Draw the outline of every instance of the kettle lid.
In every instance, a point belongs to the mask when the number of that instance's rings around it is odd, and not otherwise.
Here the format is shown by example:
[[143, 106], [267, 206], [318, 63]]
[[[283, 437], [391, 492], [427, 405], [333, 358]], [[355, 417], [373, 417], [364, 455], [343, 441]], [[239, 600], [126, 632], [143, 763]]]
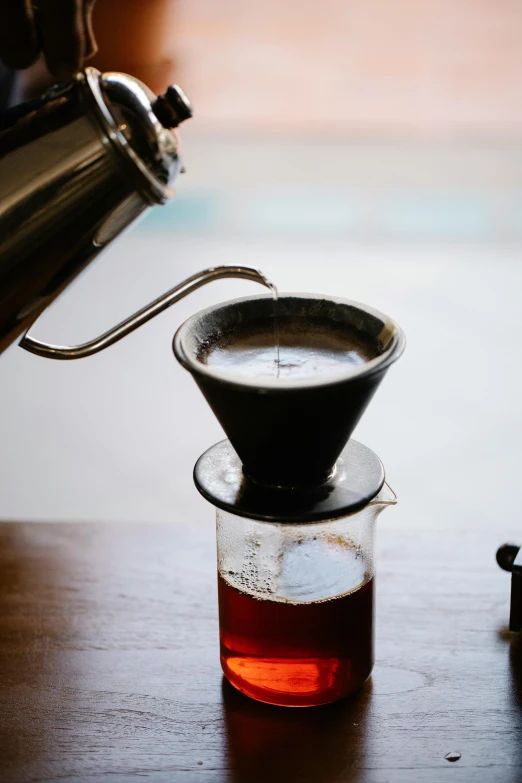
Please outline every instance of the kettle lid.
[[192, 116], [192, 106], [180, 86], [171, 85], [159, 98], [141, 81], [127, 74], [116, 72], [103, 73], [89, 66], [79, 77], [84, 79], [95, 104], [95, 114], [104, 132], [119, 154], [130, 160], [145, 178], [152, 201], [162, 203], [172, 196], [170, 187], [181, 168], [178, 138], [174, 130], [180, 123]]

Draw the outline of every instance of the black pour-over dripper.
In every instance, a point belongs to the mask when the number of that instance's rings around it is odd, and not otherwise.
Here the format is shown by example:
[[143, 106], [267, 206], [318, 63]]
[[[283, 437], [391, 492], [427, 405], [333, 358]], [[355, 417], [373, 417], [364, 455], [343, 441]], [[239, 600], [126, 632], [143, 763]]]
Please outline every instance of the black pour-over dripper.
[[370, 307], [346, 300], [306, 294], [290, 294], [278, 298], [278, 311], [281, 318], [289, 316], [307, 319], [322, 319], [351, 326], [377, 340], [382, 353], [365, 363], [334, 375], [300, 380], [272, 378], [262, 380], [233, 376], [228, 372], [204, 363], [200, 357], [207, 346], [238, 327], [273, 318], [274, 304], [270, 296], [247, 297], [212, 307], [189, 318], [176, 333], [173, 345], [176, 358], [192, 375], [223, 428], [242, 464], [244, 474], [257, 485], [289, 488], [319, 486], [333, 474], [336, 462], [389, 367], [403, 352], [405, 341], [402, 330], [386, 316]]

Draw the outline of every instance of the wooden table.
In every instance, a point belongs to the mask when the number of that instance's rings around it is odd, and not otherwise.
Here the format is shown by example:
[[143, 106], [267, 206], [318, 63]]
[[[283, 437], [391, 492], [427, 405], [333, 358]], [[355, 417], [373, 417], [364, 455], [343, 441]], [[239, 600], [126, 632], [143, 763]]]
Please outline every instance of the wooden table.
[[[499, 533], [396, 532], [390, 522], [379, 530], [377, 617], [377, 662], [372, 679], [352, 698], [324, 708], [296, 710], [265, 706], [243, 697], [222, 680], [218, 659], [214, 533], [210, 513], [208, 523], [186, 519], [171, 525], [7, 523], [0, 525], [0, 779], [9, 783], [68, 780], [123, 782], [134, 778], [155, 781], [309, 782], [421, 783], [444, 780], [507, 783], [522, 780], [522, 649], [517, 636], [508, 634], [509, 576], [498, 569], [494, 558]], [[457, 750], [462, 758], [451, 764], [444, 756]]]

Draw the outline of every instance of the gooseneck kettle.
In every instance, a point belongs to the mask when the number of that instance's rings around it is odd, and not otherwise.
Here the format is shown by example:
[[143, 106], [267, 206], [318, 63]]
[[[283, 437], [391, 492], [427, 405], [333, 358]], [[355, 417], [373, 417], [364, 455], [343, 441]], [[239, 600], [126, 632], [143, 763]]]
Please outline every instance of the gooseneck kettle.
[[0, 353], [22, 334], [20, 345], [33, 353], [52, 358], [72, 359], [90, 355], [112, 344], [202, 284], [220, 277], [243, 277], [268, 285], [268, 281], [257, 271], [246, 267], [218, 267], [196, 274], [98, 338], [77, 347], [52, 346], [34, 339], [25, 333], [39, 315], [100, 252], [152, 206], [165, 204], [173, 196], [173, 185], [182, 168], [179, 140], [175, 128], [192, 115], [191, 105], [181, 89], [173, 84], [158, 98], [139, 80], [119, 72], [102, 73], [89, 66], [71, 81], [51, 88], [42, 97], [16, 107], [0, 117]]

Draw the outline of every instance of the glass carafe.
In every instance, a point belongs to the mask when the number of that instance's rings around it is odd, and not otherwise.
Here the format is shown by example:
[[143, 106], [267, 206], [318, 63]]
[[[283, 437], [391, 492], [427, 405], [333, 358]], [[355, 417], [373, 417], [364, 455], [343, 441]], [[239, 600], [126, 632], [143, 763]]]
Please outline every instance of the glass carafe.
[[335, 701], [357, 690], [371, 674], [374, 660], [373, 628], [375, 561], [374, 554], [375, 522], [383, 508], [396, 502], [394, 494], [386, 483], [379, 493], [362, 510], [340, 519], [301, 524], [257, 521], [217, 509], [217, 542], [221, 663], [224, 674], [231, 684], [250, 697], [269, 703], [287, 706], [313, 706]]

